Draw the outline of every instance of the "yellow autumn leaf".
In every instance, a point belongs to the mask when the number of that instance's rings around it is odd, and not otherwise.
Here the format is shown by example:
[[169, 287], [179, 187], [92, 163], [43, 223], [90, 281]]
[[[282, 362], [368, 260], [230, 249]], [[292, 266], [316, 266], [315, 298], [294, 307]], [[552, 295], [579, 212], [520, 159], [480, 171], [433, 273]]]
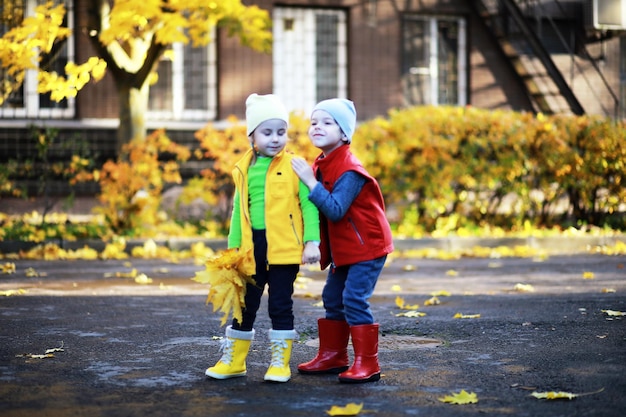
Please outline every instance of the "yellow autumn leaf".
[[120, 239], [111, 243], [107, 243], [104, 249], [100, 255], [101, 258], [105, 260], [110, 259], [125, 259], [129, 256], [124, 250], [126, 245], [124, 239]]
[[411, 305], [405, 304], [404, 298], [397, 296], [395, 300], [395, 303], [398, 308], [405, 310], [416, 310], [420, 307], [419, 306], [418, 304]]
[[415, 271], [417, 269], [414, 265], [408, 264], [402, 268], [403, 270], [408, 272], [411, 271]]
[[434, 296], [424, 302], [424, 305], [427, 306], [439, 305], [441, 303], [438, 297]]
[[567, 392], [561, 392], [563, 391], [557, 392], [552, 391], [550, 392], [534, 392], [530, 395], [538, 399], [546, 399], [550, 400], [561, 399], [567, 399], [571, 400], [577, 397], [579, 395]]
[[392, 285], [391, 290], [391, 291], [395, 292], [399, 292], [403, 290], [402, 289], [400, 285], [394, 284], [396, 285]]
[[446, 275], [451, 276], [457, 276], [458, 274], [459, 273], [455, 270], [449, 269], [451, 270], [446, 271]]
[[521, 292], [534, 292], [535, 290], [533, 286], [529, 284], [527, 284], [517, 283], [514, 287], [514, 291]]
[[138, 274], [137, 275], [137, 271], [134, 267], [131, 271], [127, 272], [116, 272], [115, 275], [116, 277], [121, 278], [135, 278]]
[[583, 271], [583, 279], [594, 279], [595, 277], [594, 273], [589, 271], [585, 271], [584, 273]]
[[151, 259], [159, 257], [159, 249], [155, 241], [151, 239], [148, 239], [143, 246], [138, 246], [134, 247], [131, 251], [131, 255], [138, 258]]
[[480, 318], [481, 314], [466, 315], [459, 312], [453, 316], [453, 318], [458, 319], [469, 319]]
[[14, 263], [7, 262], [2, 265], [0, 270], [2, 273], [3, 274], [11, 274], [16, 272], [16, 268]]
[[238, 251], [237, 249], [228, 249], [221, 252], [216, 256], [209, 258], [205, 263], [205, 270], [197, 272], [195, 276], [192, 280], [202, 283], [206, 283], [210, 285], [206, 303], [213, 303], [213, 312], [219, 311], [223, 313], [221, 321], [221, 325], [226, 324], [229, 315], [241, 322], [242, 318], [242, 311], [247, 283], [254, 284], [254, 279], [244, 272], [246, 260], [251, 254]]
[[33, 359], [37, 359], [54, 358], [54, 354], [26, 354], [22, 355], [17, 355], [20, 356], [25, 357]]
[[331, 416], [354, 416], [359, 414], [363, 407], [363, 403], [358, 404], [354, 403], [349, 403], [343, 407], [333, 405], [330, 410], [327, 410], [326, 413]]
[[28, 277], [39, 277], [39, 275], [35, 269], [31, 267], [30, 267], [25, 270], [25, 276]]
[[609, 316], [626, 316], [626, 312], [611, 310], [601, 310], [601, 311]]
[[614, 293], [617, 291], [613, 288], [602, 288], [601, 292], [604, 293]]
[[400, 313], [395, 314], [396, 317], [409, 317], [413, 318], [426, 316], [426, 313], [421, 312], [413, 310], [409, 311], [407, 311]]
[[135, 277], [134, 281], [139, 284], [150, 284], [154, 281], [145, 274], [143, 273]]
[[459, 404], [471, 404], [479, 402], [477, 396], [474, 392], [469, 392], [462, 390], [458, 393], [452, 393], [452, 395], [448, 395], [437, 399], [443, 403]]
[[446, 296], [451, 296], [451, 294], [449, 291], [445, 290], [439, 290], [437, 291], [431, 292], [430, 295], [434, 297], [443, 296], [448, 297]]
[[294, 283], [294, 287], [298, 289], [306, 289], [308, 284], [314, 281], [310, 278], [302, 276], [298, 276], [295, 281]]
[[0, 291], [0, 296], [6, 296], [21, 295], [27, 293], [27, 290], [22, 289], [18, 289], [16, 290], [6, 290]]
[[556, 391], [544, 392], [539, 392], [535, 391], [530, 395], [538, 399], [555, 400], [562, 399], [566, 399], [571, 400], [578, 397], [596, 394], [604, 391], [604, 387], [600, 389], [592, 392], [580, 393], [573, 393], [561, 391], [555, 392]]

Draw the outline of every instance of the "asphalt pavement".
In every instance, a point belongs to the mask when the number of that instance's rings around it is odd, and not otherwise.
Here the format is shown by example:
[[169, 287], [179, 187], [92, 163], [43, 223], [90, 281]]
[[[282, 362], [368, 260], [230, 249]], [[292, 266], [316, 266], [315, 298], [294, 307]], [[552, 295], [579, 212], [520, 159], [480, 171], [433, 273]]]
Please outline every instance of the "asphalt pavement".
[[[391, 259], [382, 274], [371, 304], [380, 327], [381, 381], [364, 384], [340, 384], [334, 375], [311, 376], [297, 374], [296, 364], [310, 359], [316, 354], [317, 318], [324, 314], [318, 302], [326, 273], [313, 268], [303, 267], [294, 298], [298, 341], [294, 346], [291, 363], [293, 375], [288, 383], [269, 383], [262, 380], [270, 360], [266, 295], [259, 314], [246, 377], [218, 381], [204, 377], [204, 370], [220, 358], [219, 339], [224, 331], [218, 314], [204, 302], [209, 288], [190, 279], [203, 268], [189, 260], [171, 264], [164, 260], [54, 261], [14, 260], [16, 273], [0, 275], [0, 321], [0, 417], [233, 416], [326, 416], [333, 406], [364, 404], [359, 416], [575, 416], [622, 417], [626, 412], [626, 317], [614, 314], [626, 311], [626, 255], [613, 256], [579, 253], [533, 258]], [[450, 404], [439, 400], [464, 390], [477, 396], [474, 404]], [[577, 395], [571, 399], [540, 400], [530, 394], [553, 392]], [[134, 269], [151, 280], [137, 281], [128, 274]], [[424, 305], [437, 292], [439, 305]]]

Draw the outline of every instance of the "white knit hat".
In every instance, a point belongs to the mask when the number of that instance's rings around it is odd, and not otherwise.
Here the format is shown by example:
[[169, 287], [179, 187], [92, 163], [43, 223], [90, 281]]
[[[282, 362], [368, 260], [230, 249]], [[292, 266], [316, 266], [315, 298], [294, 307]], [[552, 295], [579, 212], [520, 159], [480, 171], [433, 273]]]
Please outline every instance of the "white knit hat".
[[281, 101], [277, 96], [272, 94], [260, 95], [253, 93], [246, 99], [246, 116], [247, 134], [248, 136], [262, 123], [267, 120], [273, 119], [277, 119], [285, 121], [285, 123], [289, 124], [289, 113]]

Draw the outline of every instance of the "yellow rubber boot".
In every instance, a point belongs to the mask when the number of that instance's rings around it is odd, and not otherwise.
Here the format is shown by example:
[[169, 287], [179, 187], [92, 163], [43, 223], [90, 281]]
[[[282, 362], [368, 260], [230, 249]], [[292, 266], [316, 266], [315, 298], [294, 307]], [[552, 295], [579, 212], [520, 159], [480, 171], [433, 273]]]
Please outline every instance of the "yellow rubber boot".
[[205, 373], [208, 376], [217, 379], [224, 379], [245, 376], [247, 372], [246, 367], [246, 360], [252, 340], [253, 340], [255, 331], [243, 331], [232, 329], [232, 326], [227, 326], [225, 338], [221, 342], [221, 349], [223, 353], [221, 358], [214, 366], [207, 369]]
[[293, 343], [293, 341], [296, 337], [296, 330], [272, 330], [269, 331], [272, 357], [270, 365], [264, 377], [264, 381], [285, 382], [289, 381], [291, 374], [290, 365], [289, 365]]

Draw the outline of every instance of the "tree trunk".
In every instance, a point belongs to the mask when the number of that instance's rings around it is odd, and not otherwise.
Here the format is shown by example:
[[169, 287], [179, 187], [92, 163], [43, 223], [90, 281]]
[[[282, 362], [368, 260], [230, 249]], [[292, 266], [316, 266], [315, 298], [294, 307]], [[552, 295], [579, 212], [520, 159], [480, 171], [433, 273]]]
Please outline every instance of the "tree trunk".
[[148, 105], [149, 87], [148, 83], [144, 82], [143, 86], [139, 89], [127, 84], [118, 83], [119, 103], [119, 126], [117, 136], [118, 152], [121, 150], [123, 145], [136, 138], [146, 138], [145, 116]]

